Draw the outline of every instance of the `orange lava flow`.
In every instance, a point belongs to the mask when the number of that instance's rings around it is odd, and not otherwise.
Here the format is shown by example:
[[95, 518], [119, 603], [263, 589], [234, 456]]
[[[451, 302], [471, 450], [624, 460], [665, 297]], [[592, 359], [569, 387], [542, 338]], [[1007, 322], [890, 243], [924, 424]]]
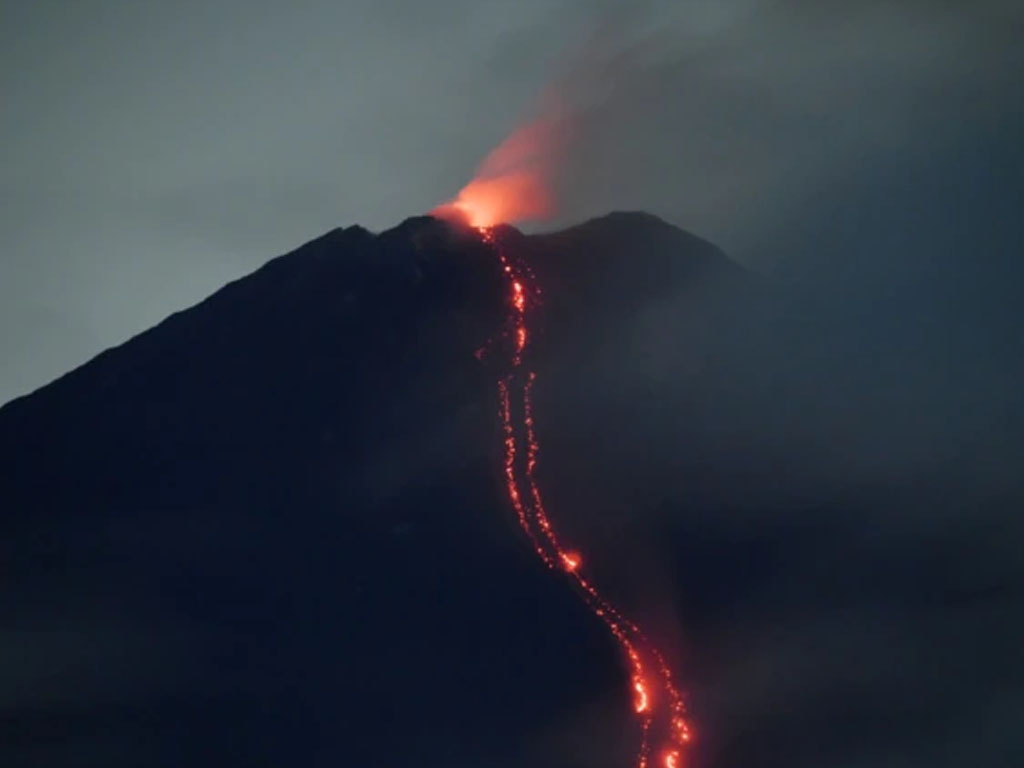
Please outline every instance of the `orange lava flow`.
[[503, 474], [508, 496], [519, 522], [538, 556], [550, 569], [562, 571], [572, 580], [583, 600], [598, 619], [602, 621], [618, 645], [627, 664], [634, 711], [639, 721], [642, 735], [636, 763], [637, 768], [683, 768], [683, 750], [692, 739], [682, 695], [675, 683], [673, 673], [663, 655], [636, 624], [609, 602], [582, 572], [582, 558], [579, 552], [563, 545], [548, 515], [535, 475], [540, 448], [535, 428], [532, 393], [537, 374], [527, 366], [525, 358], [531, 333], [529, 312], [539, 294], [529, 269], [512, 259], [494, 230], [487, 226], [476, 225], [481, 237], [497, 254], [509, 287], [509, 312], [507, 323], [508, 366], [498, 382], [499, 411], [504, 437], [504, 459]]

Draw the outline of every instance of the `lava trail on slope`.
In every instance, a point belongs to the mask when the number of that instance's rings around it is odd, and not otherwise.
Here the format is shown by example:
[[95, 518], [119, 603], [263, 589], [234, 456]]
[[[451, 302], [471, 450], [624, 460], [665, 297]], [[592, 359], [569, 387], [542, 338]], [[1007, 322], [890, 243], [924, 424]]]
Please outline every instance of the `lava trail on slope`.
[[580, 554], [564, 545], [549, 518], [535, 473], [540, 452], [532, 403], [532, 390], [537, 376], [526, 360], [533, 330], [531, 310], [537, 306], [540, 290], [528, 265], [515, 258], [503, 241], [499, 231], [490, 227], [476, 227], [482, 238], [497, 254], [508, 288], [508, 314], [503, 335], [492, 344], [502, 355], [503, 368], [498, 381], [499, 409], [504, 441], [504, 479], [509, 499], [519, 522], [538, 556], [551, 569], [566, 573], [592, 613], [603, 622], [619, 646], [628, 665], [634, 710], [640, 722], [642, 736], [637, 758], [637, 768], [650, 768], [654, 760], [659, 768], [683, 768], [683, 751], [692, 738], [682, 695], [675, 683], [673, 674], [663, 654], [635, 623], [609, 602], [584, 574]]

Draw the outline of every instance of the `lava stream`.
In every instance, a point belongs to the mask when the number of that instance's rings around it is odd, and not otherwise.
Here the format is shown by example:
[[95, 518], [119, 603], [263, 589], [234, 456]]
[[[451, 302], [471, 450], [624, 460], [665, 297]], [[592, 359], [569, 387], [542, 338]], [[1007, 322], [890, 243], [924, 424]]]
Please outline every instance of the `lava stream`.
[[650, 768], [653, 755], [658, 768], [682, 768], [682, 752], [692, 738], [682, 696], [674, 681], [674, 676], [663, 655], [638, 626], [607, 600], [582, 572], [582, 557], [578, 552], [563, 546], [547, 513], [535, 475], [540, 448], [535, 429], [532, 396], [536, 373], [527, 367], [524, 358], [531, 336], [528, 311], [539, 293], [528, 268], [511, 258], [492, 227], [476, 227], [484, 241], [495, 249], [509, 287], [509, 313], [507, 330], [508, 367], [498, 382], [499, 410], [504, 436], [504, 477], [510, 502], [536, 553], [549, 568], [561, 570], [571, 578], [584, 601], [596, 617], [602, 621], [619, 646], [628, 665], [633, 706], [640, 723], [642, 737], [637, 758], [637, 768]]

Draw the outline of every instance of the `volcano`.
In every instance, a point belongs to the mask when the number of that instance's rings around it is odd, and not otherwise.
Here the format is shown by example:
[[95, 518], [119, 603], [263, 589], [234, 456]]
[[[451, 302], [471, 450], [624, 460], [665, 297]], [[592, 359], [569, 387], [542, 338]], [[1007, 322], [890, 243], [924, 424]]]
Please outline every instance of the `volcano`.
[[[357, 226], [330, 231], [31, 394], [0, 407], [0, 762], [5, 766], [435, 766], [477, 768], [623, 768], [637, 765], [647, 705], [663, 713], [666, 685], [634, 690], [636, 671], [577, 576], [643, 629], [645, 670], [656, 646], [670, 668], [695, 737], [677, 757], [664, 749], [666, 724], [652, 724], [649, 768], [848, 765], [944, 751], [959, 765], [965, 743], [995, 764], [1021, 744], [1013, 719], [991, 720], [987, 702], [1013, 702], [1021, 687], [1019, 530], [1020, 482], [1007, 457], [1019, 456], [1020, 389], [994, 386], [1018, 379], [1010, 364], [961, 351], [962, 370], [993, 385], [975, 390], [948, 377], [948, 340], [971, 323], [955, 313], [936, 350], [932, 325], [920, 325], [921, 286], [886, 304], [865, 287], [795, 292], [737, 266], [712, 244], [645, 213], [614, 213], [559, 232], [529, 236], [507, 226], [477, 229], [423, 215], [377, 235]], [[532, 497], [535, 484], [559, 541], [546, 540], [536, 509], [519, 518], [509, 488]], [[993, 431], [981, 419], [995, 403], [1005, 427]]]
[[[494, 362], [478, 354], [505, 322], [505, 285], [499, 264], [475, 231], [423, 216], [376, 235], [358, 226], [330, 231], [0, 411], [0, 494], [8, 595], [4, 614], [27, 643], [5, 719], [14, 764], [80, 765], [83, 759], [107, 764], [623, 766], [631, 764], [637, 726], [624, 717], [632, 703], [620, 650], [580, 601], [532, 557], [504, 494]], [[645, 376], [623, 375], [614, 348], [663, 345], [662, 358], [678, 358], [680, 322], [685, 326], [685, 359], [703, 360], [702, 344], [725, 333], [729, 312], [752, 291], [752, 278], [712, 245], [646, 214], [612, 214], [554, 234], [526, 235], [504, 226], [500, 236], [543, 285], [543, 322], [532, 362], [540, 375], [535, 406], [545, 450], [541, 481], [557, 504], [565, 532], [584, 545], [595, 582], [641, 615], [658, 616], [646, 567], [620, 548], [643, 542], [632, 521], [652, 497], [633, 493], [630, 465], [651, 417], [660, 420], [657, 391], [641, 392]], [[683, 650], [675, 622], [661, 617], [654, 624], [675, 655]], [[673, 460], [662, 450], [644, 463], [665, 469]], [[671, 594], [665, 579], [656, 579], [654, 592]]]

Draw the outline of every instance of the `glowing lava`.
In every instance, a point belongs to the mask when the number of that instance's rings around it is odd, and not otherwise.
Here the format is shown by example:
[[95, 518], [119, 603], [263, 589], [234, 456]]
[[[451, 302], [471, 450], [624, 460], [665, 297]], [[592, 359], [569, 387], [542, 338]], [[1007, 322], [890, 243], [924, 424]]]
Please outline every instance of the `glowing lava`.
[[580, 567], [581, 559], [578, 553], [572, 552], [567, 552], [562, 554], [562, 559], [565, 569], [570, 572], [573, 572]]
[[553, 206], [548, 175], [553, 163], [553, 157], [563, 131], [562, 119], [557, 112], [552, 112], [520, 127], [488, 155], [477, 171], [476, 176], [458, 194], [454, 200], [437, 208], [432, 212], [435, 216], [464, 219], [474, 228], [490, 227], [502, 223], [542, 218], [551, 215]]
[[[525, 265], [512, 257], [495, 230], [479, 223], [476, 227], [485, 242], [496, 252], [509, 287], [509, 311], [503, 336], [493, 345], [502, 352], [508, 366], [498, 381], [499, 411], [504, 437], [504, 478], [509, 499], [519, 522], [542, 561], [550, 568], [567, 574], [594, 615], [603, 622], [619, 646], [628, 665], [633, 696], [633, 707], [640, 723], [642, 736], [636, 768], [651, 768], [652, 742], [657, 742], [659, 768], [682, 768], [682, 750], [691, 740], [683, 699], [664, 656], [635, 623], [614, 607], [582, 573], [582, 558], [578, 552], [563, 546], [547, 513], [535, 474], [540, 449], [535, 428], [531, 393], [537, 376], [524, 361], [530, 337], [529, 312], [540, 292], [532, 283], [533, 275]], [[466, 203], [471, 222], [492, 221], [491, 216], [507, 209], [483, 199], [478, 208]], [[472, 183], [460, 194], [459, 201], [472, 187]]]

